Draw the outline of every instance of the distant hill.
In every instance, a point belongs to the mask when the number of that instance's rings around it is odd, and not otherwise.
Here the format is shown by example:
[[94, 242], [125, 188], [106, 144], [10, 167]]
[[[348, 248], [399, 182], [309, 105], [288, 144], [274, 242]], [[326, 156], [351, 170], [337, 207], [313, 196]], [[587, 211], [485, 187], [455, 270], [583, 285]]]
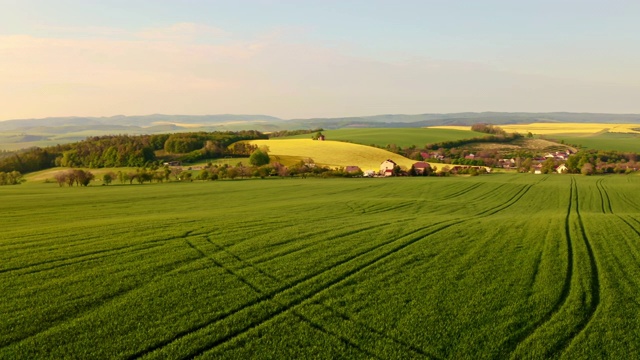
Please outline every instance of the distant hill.
[[0, 121], [0, 150], [13, 150], [35, 146], [46, 146], [66, 143], [83, 139], [90, 136], [125, 134], [133, 135], [204, 131], [226, 131], [257, 130], [263, 132], [303, 129], [384, 128], [414, 128], [443, 125], [454, 125], [467, 126], [480, 122], [496, 124], [549, 123], [557, 122], [568, 123], [640, 123], [640, 114], [606, 114], [557, 112], [553, 113], [522, 113], [488, 112], [476, 113], [466, 112], [464, 113], [405, 115], [397, 114], [334, 118], [284, 119], [266, 115], [238, 115], [230, 114], [208, 115], [170, 115], [158, 114], [139, 116], [85, 117], [58, 117]]
[[327, 129], [333, 129], [349, 127], [420, 127], [444, 125], [470, 125], [481, 122], [500, 125], [507, 124], [535, 123], [539, 122], [584, 123], [640, 123], [640, 114], [606, 114], [584, 113], [568, 113], [564, 112], [550, 113], [516, 113], [494, 112], [483, 112], [481, 113], [462, 113], [440, 114], [396, 115], [392, 114], [357, 117], [297, 119], [286, 121], [292, 124], [306, 125], [310, 128], [319, 127]]
[[373, 147], [357, 144], [348, 143], [339, 141], [316, 141], [309, 139], [271, 139], [269, 140], [248, 140], [246, 142], [259, 146], [266, 145], [269, 149], [269, 155], [275, 161], [288, 165], [293, 164], [305, 159], [313, 159], [315, 163], [322, 166], [335, 167], [357, 166], [364, 170], [373, 170], [378, 171], [382, 162], [389, 159], [406, 168], [410, 168], [415, 161], [389, 151]]
[[[121, 130], [124, 127], [135, 127], [144, 128], [170, 124], [178, 125], [182, 124], [186, 127], [208, 126], [223, 125], [233, 123], [244, 123], [248, 124], [270, 122], [281, 122], [282, 120], [275, 117], [263, 115], [203, 115], [199, 116], [189, 115], [172, 115], [152, 114], [154, 115], [134, 116], [128, 116], [120, 115], [109, 117], [56, 117], [37, 119], [27, 119], [0, 121], [0, 131], [37, 129], [41, 130], [49, 128], [72, 127], [81, 127], [85, 128], [100, 127], [112, 127], [117, 130]], [[71, 128], [75, 131], [76, 128]]]

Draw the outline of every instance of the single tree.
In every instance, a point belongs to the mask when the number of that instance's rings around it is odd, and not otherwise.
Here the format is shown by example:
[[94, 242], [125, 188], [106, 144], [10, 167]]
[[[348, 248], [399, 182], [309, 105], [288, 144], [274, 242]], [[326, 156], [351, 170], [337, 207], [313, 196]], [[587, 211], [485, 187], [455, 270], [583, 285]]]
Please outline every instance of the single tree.
[[251, 165], [256, 166], [262, 166], [268, 164], [269, 164], [270, 160], [268, 153], [260, 149], [256, 149], [250, 156], [249, 161]]

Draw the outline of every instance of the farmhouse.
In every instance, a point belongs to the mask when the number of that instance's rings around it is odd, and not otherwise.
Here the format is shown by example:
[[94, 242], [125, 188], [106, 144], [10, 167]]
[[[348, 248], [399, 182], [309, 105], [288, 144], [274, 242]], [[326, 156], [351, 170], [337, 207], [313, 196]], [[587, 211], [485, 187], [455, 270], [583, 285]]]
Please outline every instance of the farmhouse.
[[387, 176], [386, 173], [387, 170], [393, 170], [394, 167], [398, 165], [393, 161], [394, 160], [388, 159], [380, 164], [380, 173], [386, 176]]
[[357, 166], [348, 166], [345, 168], [345, 172], [350, 173], [355, 173], [363, 171]]
[[534, 174], [542, 174], [542, 164], [537, 164], [532, 166]]
[[414, 170], [417, 175], [423, 175], [427, 170], [427, 173], [430, 169], [431, 168], [429, 164], [425, 162], [417, 162], [413, 164], [413, 166]]
[[562, 164], [556, 168], [556, 172], [560, 173], [560, 174], [569, 172], [568, 171], [568, 167], [564, 164]]

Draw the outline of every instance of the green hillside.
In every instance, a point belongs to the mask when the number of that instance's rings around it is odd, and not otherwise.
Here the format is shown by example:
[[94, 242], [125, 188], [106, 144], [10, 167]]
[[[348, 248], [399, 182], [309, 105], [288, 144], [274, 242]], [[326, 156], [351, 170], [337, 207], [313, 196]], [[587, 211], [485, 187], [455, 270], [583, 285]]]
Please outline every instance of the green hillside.
[[556, 134], [544, 136], [545, 138], [554, 139], [558, 141], [563, 140], [565, 143], [579, 145], [588, 149], [624, 151], [640, 153], [640, 134], [624, 133], [600, 133], [598, 134], [579, 135], [577, 134]]

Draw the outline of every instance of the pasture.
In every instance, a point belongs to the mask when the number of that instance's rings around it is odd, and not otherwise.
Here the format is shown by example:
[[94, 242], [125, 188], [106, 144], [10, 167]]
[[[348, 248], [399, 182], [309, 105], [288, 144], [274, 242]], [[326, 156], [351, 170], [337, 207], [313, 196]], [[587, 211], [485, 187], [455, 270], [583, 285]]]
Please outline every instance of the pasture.
[[563, 140], [566, 144], [574, 144], [584, 148], [602, 150], [613, 150], [640, 153], [640, 133], [608, 133], [603, 133], [579, 135], [571, 133], [569, 134], [557, 134], [545, 136], [545, 138], [553, 139], [559, 141]]
[[29, 184], [0, 187], [4, 227], [0, 237], [0, 359], [113, 358], [125, 359], [252, 358], [561, 358], [565, 359], [632, 358], [640, 357], [640, 266], [640, 176], [587, 177], [555, 175], [499, 174], [477, 177], [358, 179], [280, 179], [62, 188], [54, 184]]
[[[578, 145], [583, 148], [601, 150], [612, 150], [634, 152], [640, 152], [640, 124], [617, 124], [595, 123], [534, 123], [528, 124], [498, 125], [508, 132], [517, 132], [523, 134], [531, 132], [543, 139], [553, 140], [558, 142], [563, 141], [567, 144]], [[438, 126], [437, 129], [461, 130], [467, 127], [453, 126]]]
[[323, 166], [334, 167], [359, 166], [363, 171], [370, 170], [378, 171], [382, 162], [388, 159], [392, 160], [402, 167], [409, 169], [415, 161], [385, 150], [373, 147], [336, 141], [316, 141], [309, 139], [272, 139], [268, 140], [252, 140], [247, 142], [260, 146], [265, 145], [269, 147], [269, 154], [272, 160], [280, 162], [287, 165], [309, 158], [313, 159], [316, 164]]
[[[404, 148], [414, 145], [418, 148], [422, 148], [427, 144], [436, 143], [453, 140], [460, 140], [485, 135], [485, 134], [470, 131], [470, 126], [453, 129], [429, 128], [350, 128], [322, 131], [327, 140], [347, 141], [352, 143], [385, 147], [389, 144], [395, 144]], [[285, 139], [310, 139], [313, 134], [303, 134], [289, 137]]]
[[[627, 124], [605, 123], [560, 123], [553, 122], [549, 123], [512, 124], [497, 125], [501, 128], [508, 132], [517, 132], [523, 134], [530, 132], [536, 135], [544, 135], [565, 134], [569, 133], [578, 134], [616, 133], [629, 133], [640, 134], [640, 124]], [[435, 126], [428, 129], [462, 130], [470, 128], [466, 126]]]

